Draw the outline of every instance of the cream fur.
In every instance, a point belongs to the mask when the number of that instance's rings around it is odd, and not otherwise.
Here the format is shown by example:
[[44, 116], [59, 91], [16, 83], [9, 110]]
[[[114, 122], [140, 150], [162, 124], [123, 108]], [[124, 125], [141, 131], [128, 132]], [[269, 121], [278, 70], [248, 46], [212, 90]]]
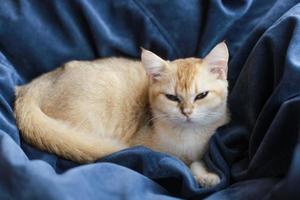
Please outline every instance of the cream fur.
[[[143, 49], [142, 56], [142, 62], [121, 58], [109, 58], [92, 61], [72, 61], [57, 69], [41, 76], [29, 83], [16, 89], [15, 113], [18, 126], [24, 139], [29, 143], [39, 148], [78, 162], [92, 162], [104, 156], [128, 147], [138, 145], [144, 145], [153, 149], [171, 154], [181, 159], [188, 164], [192, 164], [192, 172], [201, 184], [208, 187], [217, 184], [219, 180], [217, 175], [209, 176], [204, 164], [194, 163], [202, 158], [210, 138], [218, 127], [224, 124], [229, 120], [226, 107], [227, 91], [227, 80], [226, 80], [228, 53], [226, 43], [220, 43], [205, 59], [190, 58], [171, 61], [165, 61], [149, 51]], [[181, 102], [175, 102], [166, 98], [165, 94], [176, 94]], [[195, 98], [200, 92], [209, 91], [208, 95], [203, 99], [195, 101]]]

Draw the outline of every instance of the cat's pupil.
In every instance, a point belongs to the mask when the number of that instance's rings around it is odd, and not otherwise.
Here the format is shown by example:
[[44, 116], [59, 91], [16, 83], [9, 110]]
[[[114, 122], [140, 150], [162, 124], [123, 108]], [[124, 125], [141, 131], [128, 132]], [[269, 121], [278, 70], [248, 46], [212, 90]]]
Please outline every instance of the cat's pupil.
[[195, 101], [198, 100], [205, 98], [208, 94], [210, 92], [207, 91], [205, 92], [200, 93], [195, 97]]
[[165, 94], [165, 95], [169, 100], [179, 102], [180, 101], [178, 97], [174, 95], [169, 94]]

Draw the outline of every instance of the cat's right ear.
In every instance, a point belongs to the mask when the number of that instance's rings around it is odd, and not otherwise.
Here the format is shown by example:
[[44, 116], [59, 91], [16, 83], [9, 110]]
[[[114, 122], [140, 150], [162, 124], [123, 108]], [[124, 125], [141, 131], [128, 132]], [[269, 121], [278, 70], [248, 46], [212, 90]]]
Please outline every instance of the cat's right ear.
[[204, 60], [208, 65], [211, 73], [216, 74], [218, 79], [226, 80], [227, 77], [228, 65], [229, 54], [227, 46], [225, 42], [221, 42], [213, 48], [210, 52], [204, 59]]
[[141, 48], [142, 51], [141, 56], [141, 60], [144, 68], [146, 72], [152, 79], [157, 80], [160, 78], [167, 65], [167, 62], [155, 54], [150, 51], [143, 48]]

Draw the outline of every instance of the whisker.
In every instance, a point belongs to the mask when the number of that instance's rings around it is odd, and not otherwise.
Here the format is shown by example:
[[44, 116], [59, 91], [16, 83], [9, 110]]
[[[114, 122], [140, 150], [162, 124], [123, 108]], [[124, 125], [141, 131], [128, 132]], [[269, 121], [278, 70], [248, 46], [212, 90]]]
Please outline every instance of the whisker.
[[157, 114], [157, 115], [148, 120], [147, 123], [148, 124], [152, 121], [157, 119], [161, 119], [166, 118], [169, 116], [166, 114]]

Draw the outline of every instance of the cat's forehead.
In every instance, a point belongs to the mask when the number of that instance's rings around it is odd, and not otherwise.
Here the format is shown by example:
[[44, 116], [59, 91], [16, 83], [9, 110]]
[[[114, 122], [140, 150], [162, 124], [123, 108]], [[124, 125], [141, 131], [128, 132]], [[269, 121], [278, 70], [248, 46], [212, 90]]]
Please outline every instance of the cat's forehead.
[[176, 66], [176, 85], [179, 90], [189, 91], [192, 87], [193, 89], [194, 82], [196, 78], [199, 74], [199, 70], [201, 66], [202, 62], [202, 60], [197, 58], [189, 58], [185, 59], [179, 59], [174, 61], [174, 63]]

